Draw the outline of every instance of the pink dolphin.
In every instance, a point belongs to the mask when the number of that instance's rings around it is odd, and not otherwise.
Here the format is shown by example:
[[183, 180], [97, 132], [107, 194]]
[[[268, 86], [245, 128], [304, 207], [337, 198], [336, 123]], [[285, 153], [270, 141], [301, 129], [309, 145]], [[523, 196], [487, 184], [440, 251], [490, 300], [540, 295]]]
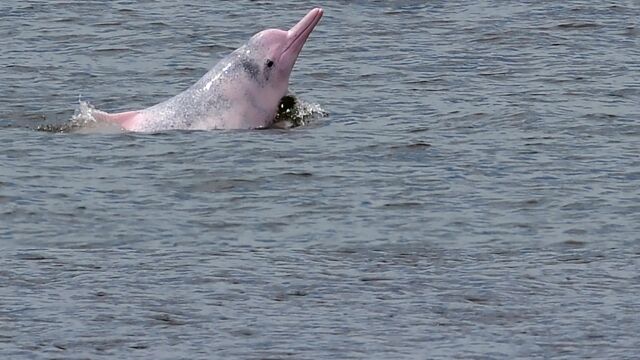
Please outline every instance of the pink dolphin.
[[310, 34], [321, 19], [324, 11], [320, 8], [315, 8], [288, 31], [273, 29], [265, 30], [255, 35], [244, 45], [220, 61], [196, 83], [181, 93], [163, 102], [142, 110], [110, 114], [96, 109], [91, 113], [96, 120], [116, 123], [125, 130], [141, 132], [151, 132], [175, 129], [196, 130], [223, 129], [250, 129], [267, 127], [272, 123], [276, 115], [280, 99], [287, 93], [289, 77], [300, 52]]

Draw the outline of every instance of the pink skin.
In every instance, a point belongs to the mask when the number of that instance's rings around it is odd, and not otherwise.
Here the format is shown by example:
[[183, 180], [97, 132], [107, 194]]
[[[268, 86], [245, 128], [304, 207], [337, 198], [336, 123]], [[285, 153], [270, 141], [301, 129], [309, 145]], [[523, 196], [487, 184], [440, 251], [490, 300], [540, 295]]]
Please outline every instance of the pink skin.
[[310, 11], [307, 15], [288, 31], [273, 29], [265, 30], [255, 35], [244, 45], [222, 60], [218, 64], [187, 90], [163, 102], [143, 110], [111, 114], [97, 110], [93, 111], [92, 116], [97, 120], [116, 123], [125, 130], [147, 132], [175, 129], [196, 130], [223, 129], [250, 129], [267, 127], [274, 121], [280, 99], [287, 93], [290, 74], [307, 39], [323, 15], [323, 9], [317, 8]]

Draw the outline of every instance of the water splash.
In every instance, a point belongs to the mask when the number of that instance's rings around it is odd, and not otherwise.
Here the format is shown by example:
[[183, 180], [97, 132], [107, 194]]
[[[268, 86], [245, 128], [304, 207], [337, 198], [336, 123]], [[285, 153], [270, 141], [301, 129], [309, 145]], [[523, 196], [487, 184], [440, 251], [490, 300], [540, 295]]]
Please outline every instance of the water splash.
[[328, 113], [318, 104], [308, 102], [294, 95], [290, 94], [282, 98], [274, 122], [269, 128], [284, 129], [288, 129], [307, 125], [316, 118], [328, 116]]
[[95, 109], [92, 105], [85, 101], [79, 99], [79, 105], [76, 109], [70, 121], [73, 124], [78, 127], [82, 127], [94, 125], [98, 122], [96, 120], [92, 114]]
[[96, 109], [91, 104], [86, 101], [83, 101], [79, 96], [79, 104], [70, 120], [65, 123], [59, 124], [51, 124], [39, 125], [36, 130], [40, 131], [64, 133], [73, 132], [83, 129], [88, 129], [95, 128], [98, 123], [91, 113]]

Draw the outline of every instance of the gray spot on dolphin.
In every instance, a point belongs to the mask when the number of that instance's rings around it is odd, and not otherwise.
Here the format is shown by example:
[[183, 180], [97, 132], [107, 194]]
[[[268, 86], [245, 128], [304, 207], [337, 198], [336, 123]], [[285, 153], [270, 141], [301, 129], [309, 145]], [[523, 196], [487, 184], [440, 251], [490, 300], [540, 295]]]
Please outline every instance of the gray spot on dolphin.
[[244, 72], [245, 72], [254, 80], [258, 82], [260, 82], [260, 69], [256, 62], [252, 60], [247, 58], [240, 61], [240, 66]]

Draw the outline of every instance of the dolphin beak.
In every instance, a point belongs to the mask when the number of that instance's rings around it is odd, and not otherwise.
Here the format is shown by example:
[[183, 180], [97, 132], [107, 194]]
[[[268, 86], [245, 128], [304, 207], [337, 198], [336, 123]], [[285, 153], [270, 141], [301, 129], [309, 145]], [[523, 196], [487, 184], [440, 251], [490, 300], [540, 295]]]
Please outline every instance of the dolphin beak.
[[323, 9], [319, 8], [314, 8], [294, 26], [287, 32], [287, 45], [283, 53], [293, 57], [293, 63], [297, 58], [297, 57], [309, 36], [322, 17], [323, 15]]

